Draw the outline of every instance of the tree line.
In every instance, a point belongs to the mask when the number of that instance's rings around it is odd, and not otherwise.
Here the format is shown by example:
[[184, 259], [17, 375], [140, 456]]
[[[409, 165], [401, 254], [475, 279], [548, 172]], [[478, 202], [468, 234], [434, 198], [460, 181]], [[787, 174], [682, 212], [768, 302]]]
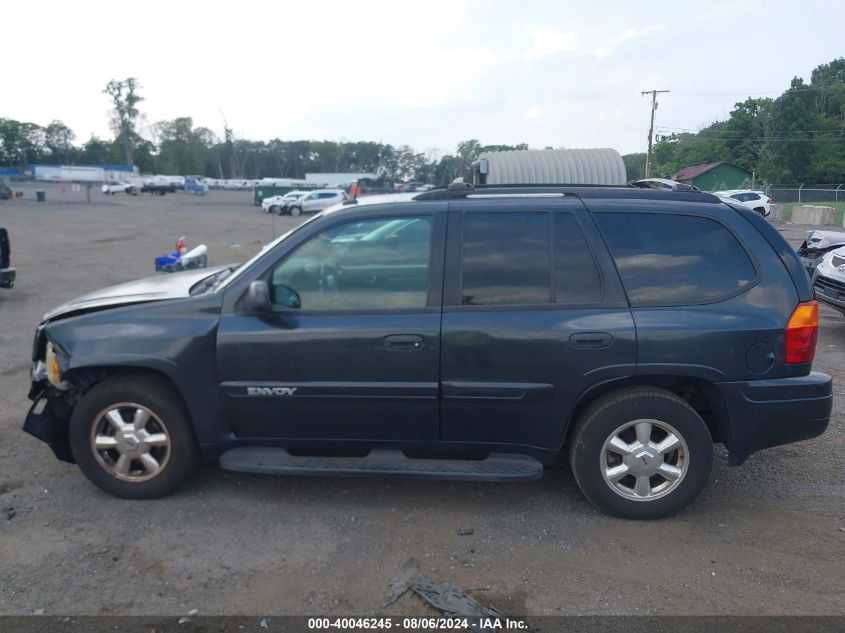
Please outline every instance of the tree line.
[[[682, 167], [726, 161], [756, 173], [758, 183], [845, 183], [845, 58], [839, 58], [812, 70], [809, 84], [799, 77], [793, 78], [789, 87], [778, 98], [750, 98], [735, 104], [727, 120], [715, 122], [696, 132], [667, 130], [653, 148], [652, 175], [670, 178]], [[645, 165], [645, 153], [624, 156], [629, 178], [642, 177]]]
[[142, 173], [155, 173], [208, 176], [221, 179], [303, 178], [306, 172], [370, 172], [382, 177], [404, 182], [416, 180], [439, 185], [447, 184], [456, 178], [469, 176], [471, 164], [482, 152], [512, 149], [527, 149], [527, 144], [509, 145], [482, 145], [476, 138], [459, 143], [454, 153], [440, 155], [435, 149], [421, 154], [406, 144], [398, 146], [370, 141], [345, 142], [304, 140], [289, 141], [276, 138], [268, 141], [255, 141], [237, 138], [224, 118], [222, 138], [206, 127], [196, 127], [191, 117], [181, 117], [144, 126], [139, 104], [143, 101], [138, 80], [131, 77], [124, 80], [110, 80], [104, 91], [113, 102], [109, 121], [115, 137], [108, 141], [94, 136], [77, 146], [74, 132], [58, 119], [45, 126], [0, 117], [0, 165], [22, 167], [42, 163], [81, 164], [135, 164]]
[[[86, 164], [114, 163], [135, 164], [141, 172], [252, 179], [268, 177], [302, 178], [306, 172], [369, 172], [398, 181], [417, 180], [441, 186], [470, 173], [470, 166], [482, 152], [515, 149], [527, 149], [527, 145], [482, 145], [476, 138], [459, 143], [454, 152], [442, 155], [434, 149], [422, 153], [407, 145], [394, 145], [368, 141], [345, 142], [277, 139], [257, 141], [238, 138], [224, 118], [222, 137], [205, 127], [197, 127], [189, 116], [147, 125], [139, 105], [144, 101], [138, 79], [111, 80], [103, 91], [111, 101], [110, 125], [115, 137], [109, 140], [94, 136], [77, 145], [74, 132], [59, 119], [45, 126], [0, 117], [0, 166], [26, 167], [37, 163]], [[814, 68], [808, 84], [796, 76], [778, 98], [750, 98], [735, 104], [727, 120], [715, 122], [698, 131], [657, 129], [660, 135], [654, 147], [652, 175], [671, 178], [682, 167], [726, 160], [755, 173], [759, 183], [835, 183], [845, 181], [845, 57]], [[645, 153], [624, 155], [629, 180], [643, 176]]]

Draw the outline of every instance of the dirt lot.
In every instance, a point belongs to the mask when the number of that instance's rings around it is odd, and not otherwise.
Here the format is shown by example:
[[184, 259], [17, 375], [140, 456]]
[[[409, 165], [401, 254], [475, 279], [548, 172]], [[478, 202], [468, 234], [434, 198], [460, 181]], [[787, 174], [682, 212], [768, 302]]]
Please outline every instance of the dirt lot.
[[[694, 505], [675, 518], [653, 523], [626, 522], [601, 515], [583, 500], [569, 473], [551, 471], [539, 482], [510, 485], [365, 479], [280, 478], [226, 473], [210, 464], [192, 485], [161, 501], [129, 502], [108, 497], [88, 483], [75, 467], [56, 461], [47, 447], [20, 430], [26, 410], [32, 332], [47, 309], [84, 292], [151, 273], [153, 256], [169, 251], [179, 236], [208, 245], [210, 265], [243, 260], [299, 220], [262, 215], [246, 192], [212, 192], [204, 198], [182, 195], [159, 197], [95, 196], [89, 206], [81, 193], [48, 187], [46, 203], [35, 203], [31, 187], [24, 202], [0, 202], [0, 225], [9, 228], [19, 283], [12, 291], [0, 291], [0, 614], [183, 614], [196, 607], [203, 614], [404, 614], [429, 612], [417, 598], [407, 594], [387, 610], [381, 607], [387, 584], [409, 557], [416, 557], [424, 574], [437, 581], [451, 581], [507, 615], [610, 614], [843, 614], [845, 566], [845, 318], [823, 306], [816, 368], [834, 375], [836, 396], [832, 426], [823, 438], [754, 455], [742, 468], [728, 468], [720, 447], [709, 486]], [[801, 241], [802, 227], [780, 225], [793, 245]], [[460, 528], [473, 528], [472, 535], [457, 535]]]

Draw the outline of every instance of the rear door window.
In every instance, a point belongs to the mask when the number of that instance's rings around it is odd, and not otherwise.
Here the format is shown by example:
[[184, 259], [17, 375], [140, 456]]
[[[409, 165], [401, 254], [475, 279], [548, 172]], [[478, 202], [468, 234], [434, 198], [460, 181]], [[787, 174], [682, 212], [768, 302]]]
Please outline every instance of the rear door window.
[[602, 212], [595, 215], [617, 267], [631, 305], [689, 304], [713, 302], [727, 298], [751, 287], [757, 279], [757, 272], [747, 252], [732, 233], [720, 222], [699, 216], [656, 213], [628, 213]]
[[551, 302], [549, 225], [548, 212], [482, 213], [467, 213], [463, 219], [461, 304], [468, 305], [542, 304]]
[[463, 220], [461, 289], [461, 304], [466, 305], [582, 304], [599, 301], [603, 293], [602, 281], [594, 257], [574, 216], [568, 212], [499, 212], [495, 213], [474, 212], [465, 214]]

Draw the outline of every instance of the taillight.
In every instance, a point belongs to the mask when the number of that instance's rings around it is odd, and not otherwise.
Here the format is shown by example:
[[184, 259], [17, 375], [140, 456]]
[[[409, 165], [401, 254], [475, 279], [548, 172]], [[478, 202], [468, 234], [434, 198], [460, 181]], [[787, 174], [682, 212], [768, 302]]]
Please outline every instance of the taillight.
[[771, 197], [767, 198], [767, 204], [772, 204], [774, 202], [772, 198]]
[[785, 362], [791, 364], [798, 364], [811, 363], [814, 358], [818, 329], [818, 303], [815, 301], [801, 302], [795, 309], [787, 323], [785, 330]]

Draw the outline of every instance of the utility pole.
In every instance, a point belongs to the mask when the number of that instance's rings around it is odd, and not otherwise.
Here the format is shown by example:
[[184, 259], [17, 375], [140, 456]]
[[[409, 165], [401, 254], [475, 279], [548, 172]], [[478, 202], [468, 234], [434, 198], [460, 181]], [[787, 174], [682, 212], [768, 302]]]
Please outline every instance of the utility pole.
[[668, 90], [653, 90], [649, 91], [642, 91], [640, 95], [651, 95], [652, 99], [652, 103], [650, 125], [648, 136], [648, 149], [645, 168], [645, 178], [649, 178], [651, 170], [651, 163], [653, 139], [654, 118], [657, 107], [657, 94], [671, 92]]

